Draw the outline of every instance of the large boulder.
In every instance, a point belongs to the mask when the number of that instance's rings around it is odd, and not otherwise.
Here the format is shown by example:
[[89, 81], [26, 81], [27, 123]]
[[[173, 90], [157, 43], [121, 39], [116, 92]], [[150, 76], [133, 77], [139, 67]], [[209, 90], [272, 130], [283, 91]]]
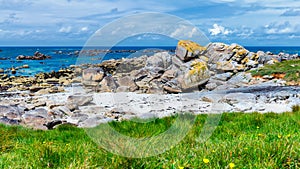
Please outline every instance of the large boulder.
[[99, 84], [99, 86], [97, 86], [97, 91], [102, 92], [116, 92], [116, 91], [118, 87], [118, 85], [115, 80], [112, 76], [106, 76]]
[[89, 68], [84, 70], [83, 69], [82, 76], [82, 81], [83, 85], [88, 86], [97, 86], [102, 79], [104, 78], [105, 74], [102, 68]]
[[6, 117], [10, 119], [20, 119], [21, 115], [25, 112], [24, 111], [19, 109], [18, 107], [12, 106], [6, 106], [0, 105], [0, 117], [2, 116]]
[[194, 89], [198, 89], [198, 87], [204, 84], [209, 80], [210, 76], [210, 74], [207, 66], [206, 63], [199, 60], [196, 60], [190, 63], [190, 68], [185, 70], [183, 74], [178, 77], [178, 81], [181, 86], [182, 89], [185, 90]]
[[231, 105], [241, 103], [256, 103], [256, 96], [255, 94], [247, 93], [232, 93], [225, 95], [222, 100], [222, 102], [223, 102], [227, 103]]
[[137, 90], [138, 88], [138, 87], [132, 78], [128, 76], [124, 76], [126, 77], [122, 77], [117, 80], [118, 85], [118, 87], [119, 85], [118, 90], [121, 86], [122, 90], [120, 91], [124, 92], [124, 90], [126, 87], [128, 92], [133, 92]]
[[129, 73], [136, 70], [142, 69], [146, 64], [147, 56], [140, 56], [142, 57], [127, 59], [122, 59], [120, 63], [116, 66], [116, 73]]
[[161, 53], [157, 53], [152, 56], [149, 57], [146, 62], [146, 67], [154, 68], [157, 67], [161, 68], [166, 69], [172, 64], [172, 56], [167, 52], [159, 52]]
[[[227, 44], [221, 43], [212, 43], [208, 45], [205, 55], [208, 57], [208, 63], [211, 70], [216, 70], [222, 72], [229, 72], [242, 71], [247, 70], [249, 66], [245, 64], [250, 60], [256, 61], [258, 57], [255, 56], [243, 47], [237, 44], [225, 45]], [[253, 65], [252, 61], [250, 65]]]

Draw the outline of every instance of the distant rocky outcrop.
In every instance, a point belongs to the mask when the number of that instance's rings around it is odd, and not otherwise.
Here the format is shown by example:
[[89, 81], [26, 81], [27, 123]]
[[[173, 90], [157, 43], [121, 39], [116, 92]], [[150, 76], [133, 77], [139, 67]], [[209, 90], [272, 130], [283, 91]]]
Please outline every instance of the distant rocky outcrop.
[[49, 59], [52, 57], [47, 55], [46, 55], [37, 51], [38, 52], [35, 52], [33, 56], [29, 56], [21, 55], [17, 56], [17, 58], [15, 59], [20, 60], [42, 60]]

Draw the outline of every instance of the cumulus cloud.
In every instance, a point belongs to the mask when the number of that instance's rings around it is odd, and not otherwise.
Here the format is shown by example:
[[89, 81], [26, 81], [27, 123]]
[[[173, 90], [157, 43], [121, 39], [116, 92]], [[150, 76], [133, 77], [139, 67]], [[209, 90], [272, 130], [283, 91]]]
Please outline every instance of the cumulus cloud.
[[170, 36], [172, 37], [183, 36], [187, 38], [191, 38], [197, 34], [198, 32], [197, 28], [193, 27], [195, 28], [193, 28], [189, 26], [181, 25], [173, 32], [172, 32]]
[[70, 33], [72, 29], [72, 27], [70, 26], [66, 26], [68, 27], [61, 27], [58, 32], [63, 33]]
[[217, 24], [215, 24], [214, 23], [213, 28], [209, 29], [209, 33], [213, 36], [220, 35], [228, 35], [232, 33], [232, 31], [228, 29], [227, 29], [224, 27]]
[[[198, 0], [194, 1], [186, 1], [182, 0], [174, 1], [169, 0], [165, 1], [121, 0], [104, 0], [100, 2], [97, 0], [65, 0], [61, 1], [57, 0], [45, 0], [41, 1], [33, 0], [0, 0], [0, 16], [0, 25], [2, 37], [0, 40], [0, 46], [7, 39], [12, 35], [19, 36], [10, 39], [11, 42], [18, 38], [24, 40], [22, 43], [33, 42], [35, 37], [46, 38], [55, 41], [60, 38], [67, 39], [72, 43], [76, 38], [82, 40], [78, 45], [84, 44], [91, 34], [102, 26], [114, 20], [127, 15], [138, 13], [145, 11], [153, 11], [173, 14], [193, 22], [198, 25], [200, 30], [204, 30], [212, 38], [223, 40], [224, 39], [243, 39], [247, 36], [247, 41], [256, 41], [255, 36], [260, 36], [264, 38], [268, 36], [276, 37], [279, 39], [293, 35], [298, 36], [300, 31], [300, 27], [296, 25], [299, 22], [297, 16], [300, 16], [300, 1], [292, 0], [276, 0], [270, 1], [262, 0], [209, 0], [204, 3]], [[194, 37], [197, 31], [189, 30], [177, 27], [178, 29], [171, 32], [173, 37], [177, 36]], [[279, 22], [274, 24], [269, 24], [265, 28], [264, 24], [271, 22]], [[243, 25], [249, 26], [249, 29], [243, 30]], [[140, 23], [147, 25], [147, 20]], [[287, 20], [290, 25], [284, 25]], [[165, 24], [157, 24], [158, 27]], [[120, 31], [110, 30], [117, 33]], [[63, 35], [68, 33], [68, 37]], [[282, 40], [276, 43], [282, 43]]]

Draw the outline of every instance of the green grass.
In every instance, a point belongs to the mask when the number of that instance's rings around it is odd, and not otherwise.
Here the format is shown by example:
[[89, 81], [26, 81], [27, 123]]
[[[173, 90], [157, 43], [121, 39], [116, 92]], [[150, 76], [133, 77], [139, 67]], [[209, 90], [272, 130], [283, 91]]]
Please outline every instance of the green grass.
[[286, 74], [284, 78], [285, 80], [290, 81], [294, 81], [299, 82], [300, 78], [299, 73], [300, 75], [300, 60], [288, 60], [290, 61], [285, 61], [277, 63], [276, 63], [273, 65], [267, 65], [257, 70], [251, 71], [252, 75], [262, 76], [266, 75], [279, 74]]
[[[209, 140], [203, 143], [196, 141], [207, 118], [207, 115], [203, 115], [197, 116], [193, 127], [182, 141], [171, 149], [157, 156], [139, 159], [122, 157], [108, 152], [92, 141], [85, 131], [71, 126], [62, 126], [57, 129], [50, 131], [36, 131], [20, 127], [11, 127], [0, 125], [0, 168], [90, 168], [177, 168], [181, 167], [190, 168], [229, 168], [229, 163], [234, 163], [236, 168], [300, 168], [300, 114], [299, 109], [295, 109], [296, 111], [292, 113], [276, 114], [271, 113], [267, 114], [244, 114], [240, 113], [230, 114], [223, 114], [218, 126]], [[109, 124], [116, 129], [115, 130], [132, 137], [140, 138], [158, 135], [168, 129], [175, 121], [177, 117], [170, 117], [162, 119], [156, 119], [148, 123], [126, 122]], [[208, 159], [209, 163], [205, 164], [202, 159]]]

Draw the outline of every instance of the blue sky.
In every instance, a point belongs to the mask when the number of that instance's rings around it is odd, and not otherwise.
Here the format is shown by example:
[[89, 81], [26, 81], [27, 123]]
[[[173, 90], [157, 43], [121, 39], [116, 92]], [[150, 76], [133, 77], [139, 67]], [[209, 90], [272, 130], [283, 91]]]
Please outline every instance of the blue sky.
[[263, 45], [272, 46], [276, 45], [280, 46], [300, 46], [300, 1], [296, 0], [210, 0], [203, 1], [169, 0], [153, 0], [151, 1], [139, 0], [37, 0], [0, 0], [0, 46], [20, 45], [25, 46], [33, 45], [46, 46], [50, 45], [81, 46], [100, 28], [116, 19], [132, 14], [136, 14], [146, 12], [160, 12], [175, 15], [189, 21], [200, 29], [213, 42], [237, 43], [248, 46], [258, 46]]

